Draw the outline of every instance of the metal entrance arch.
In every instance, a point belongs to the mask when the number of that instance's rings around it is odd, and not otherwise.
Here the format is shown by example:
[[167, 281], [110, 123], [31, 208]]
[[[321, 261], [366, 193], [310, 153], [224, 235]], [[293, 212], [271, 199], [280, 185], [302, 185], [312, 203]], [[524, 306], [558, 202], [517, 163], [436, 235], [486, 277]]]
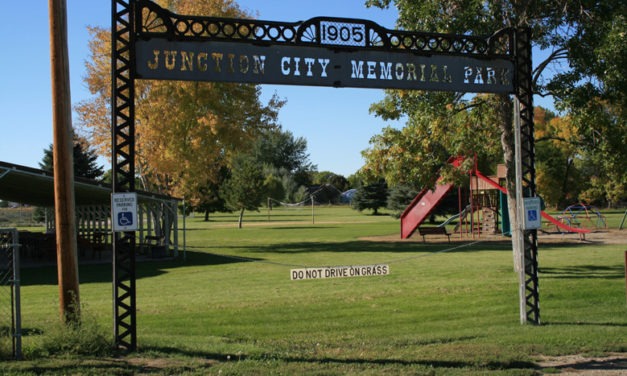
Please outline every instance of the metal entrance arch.
[[[135, 79], [159, 79], [347, 87], [390, 88], [471, 92], [507, 93], [515, 96], [515, 130], [517, 142], [517, 205], [521, 209], [523, 196], [536, 197], [534, 154], [531, 42], [530, 29], [505, 29], [487, 37], [392, 30], [386, 29], [371, 21], [340, 18], [316, 18], [297, 23], [176, 15], [147, 0], [112, 0], [112, 118], [113, 192], [135, 192]], [[136, 349], [135, 232], [125, 232], [114, 235], [114, 333], [117, 346], [130, 350]], [[523, 245], [525, 260], [520, 280], [521, 322], [540, 323], [538, 286], [537, 230], [522, 231], [517, 243]]]

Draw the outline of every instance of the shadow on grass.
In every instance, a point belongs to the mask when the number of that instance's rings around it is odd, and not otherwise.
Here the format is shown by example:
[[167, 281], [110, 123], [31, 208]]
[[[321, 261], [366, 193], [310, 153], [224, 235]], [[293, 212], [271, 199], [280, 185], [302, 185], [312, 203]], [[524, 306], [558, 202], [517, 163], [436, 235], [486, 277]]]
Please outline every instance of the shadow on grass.
[[545, 326], [596, 326], [619, 327], [627, 327], [627, 323], [621, 323], [599, 322], [555, 322], [549, 321], [547, 322], [543, 322], [542, 325]]
[[448, 252], [459, 253], [475, 252], [488, 250], [493, 251], [512, 251], [505, 245], [498, 245], [489, 243], [473, 244], [470, 242], [458, 242], [450, 243], [446, 242], [438, 243], [369, 241], [363, 240], [339, 242], [297, 242], [273, 244], [235, 246], [227, 246], [221, 245], [214, 247], [209, 246], [205, 247], [201, 246], [193, 247], [199, 250], [205, 249], [209, 252], [219, 252], [220, 249], [242, 249], [249, 253], [282, 254], [299, 254], [325, 252], [352, 253], [383, 253], [387, 252], [400, 253], [413, 253], [420, 254], [427, 253]]
[[[146, 278], [161, 275], [168, 271], [164, 270], [178, 267], [197, 266], [211, 266], [237, 263], [258, 261], [260, 259], [250, 258], [240, 258], [230, 257], [204, 252], [188, 251], [186, 253], [187, 260], [183, 262], [181, 257], [178, 259], [162, 259], [145, 261], [136, 263], [136, 279]], [[44, 285], [57, 285], [57, 270], [56, 265], [48, 265], [39, 267], [26, 268], [21, 271], [21, 286]], [[110, 261], [104, 263], [83, 265], [79, 265], [79, 281], [81, 284], [88, 283], [93, 283], [112, 282], [112, 266]]]
[[282, 362], [291, 363], [297, 363], [351, 365], [358, 365], [367, 366], [371, 365], [382, 366], [418, 366], [440, 368], [476, 369], [477, 368], [493, 370], [516, 369], [537, 369], [537, 364], [530, 362], [517, 360], [481, 363], [450, 360], [421, 360], [362, 358], [307, 357], [301, 356], [283, 356], [272, 353], [268, 353], [251, 356], [244, 354], [225, 354], [183, 349], [171, 347], [151, 346], [141, 347], [141, 353], [145, 353], [154, 356], [158, 356], [161, 354], [171, 356], [182, 356], [216, 360], [222, 362], [247, 360], [256, 361], [254, 360], [264, 361], [271, 359]]
[[615, 266], [587, 265], [580, 265], [578, 266], [552, 267], [540, 267], [539, 272], [542, 278], [565, 279], [624, 279], [624, 273], [623, 266], [619, 265]]
[[353, 359], [349, 358], [343, 359], [325, 357], [327, 358], [315, 359], [294, 357], [283, 358], [281, 359], [287, 362], [315, 363], [334, 364], [365, 365], [390, 365], [413, 366], [419, 366], [448, 369], [452, 368], [463, 369], [482, 369], [495, 370], [518, 369], [533, 369], [537, 368], [536, 364], [532, 362], [521, 361], [497, 362], [489, 362], [484, 364], [471, 362], [439, 360], [415, 360], [393, 359]]
[[310, 225], [312, 226], [287, 226], [275, 227], [264, 229], [267, 230], [294, 230], [305, 229], [309, 231], [310, 230], [326, 230], [332, 228], [339, 228], [339, 226], [330, 226], [326, 225], [323, 227]]

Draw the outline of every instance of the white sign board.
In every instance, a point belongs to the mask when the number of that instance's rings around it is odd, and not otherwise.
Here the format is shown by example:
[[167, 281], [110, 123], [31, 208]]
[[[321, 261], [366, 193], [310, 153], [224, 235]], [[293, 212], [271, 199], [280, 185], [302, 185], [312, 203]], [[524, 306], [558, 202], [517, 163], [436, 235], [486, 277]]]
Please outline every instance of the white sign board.
[[343, 266], [327, 267], [311, 268], [291, 269], [290, 274], [291, 280], [321, 279], [334, 278], [359, 277], [388, 275], [390, 271], [389, 266], [385, 264], [377, 264], [373, 265]]
[[112, 215], [113, 232], [126, 231], [134, 231], [138, 229], [137, 200], [137, 194], [133, 192], [131, 193], [113, 193], [111, 201]]
[[541, 228], [541, 199], [538, 197], [528, 197], [524, 199], [524, 212], [525, 216], [524, 225], [524, 230], [530, 230], [537, 229]]

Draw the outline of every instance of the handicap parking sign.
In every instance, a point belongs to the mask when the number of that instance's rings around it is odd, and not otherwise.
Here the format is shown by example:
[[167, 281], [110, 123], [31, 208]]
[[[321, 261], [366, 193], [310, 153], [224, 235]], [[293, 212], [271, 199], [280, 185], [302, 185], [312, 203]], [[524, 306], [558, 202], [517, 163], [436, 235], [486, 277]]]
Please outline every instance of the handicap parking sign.
[[131, 193], [116, 193], [112, 194], [112, 201], [111, 201], [113, 225], [113, 231], [134, 231], [138, 229], [136, 218], [137, 218], [137, 194], [133, 192]]
[[524, 222], [524, 229], [527, 230], [537, 229], [541, 228], [541, 216], [540, 218], [541, 210], [541, 201], [539, 197], [529, 197], [524, 199], [524, 211], [525, 215]]

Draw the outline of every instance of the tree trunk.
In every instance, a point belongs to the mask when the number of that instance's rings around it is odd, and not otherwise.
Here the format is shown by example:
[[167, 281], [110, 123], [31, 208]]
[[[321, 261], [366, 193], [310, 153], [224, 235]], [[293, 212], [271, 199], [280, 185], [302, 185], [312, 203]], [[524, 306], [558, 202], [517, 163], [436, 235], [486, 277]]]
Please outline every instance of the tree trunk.
[[521, 228], [518, 222], [517, 213], [516, 188], [515, 152], [514, 141], [513, 108], [511, 99], [506, 95], [500, 95], [499, 112], [500, 116], [499, 123], [502, 132], [501, 141], [504, 158], [504, 162], [507, 169], [506, 187], [507, 189], [508, 211], [512, 236], [512, 246], [513, 252], [514, 270], [519, 273], [522, 268], [521, 261], [522, 251], [517, 240], [520, 235]]
[[567, 163], [566, 169], [564, 174], [564, 178], [562, 184], [562, 188], [558, 202], [558, 205], [566, 204], [567, 197], [568, 183], [570, 170], [574, 159], [569, 157]]
[[242, 208], [240, 211], [238, 222], [238, 228], [240, 228], [241, 230], [242, 226], [244, 213], [244, 209]]
[[209, 221], [209, 210], [205, 210], [204, 221], [207, 222]]

